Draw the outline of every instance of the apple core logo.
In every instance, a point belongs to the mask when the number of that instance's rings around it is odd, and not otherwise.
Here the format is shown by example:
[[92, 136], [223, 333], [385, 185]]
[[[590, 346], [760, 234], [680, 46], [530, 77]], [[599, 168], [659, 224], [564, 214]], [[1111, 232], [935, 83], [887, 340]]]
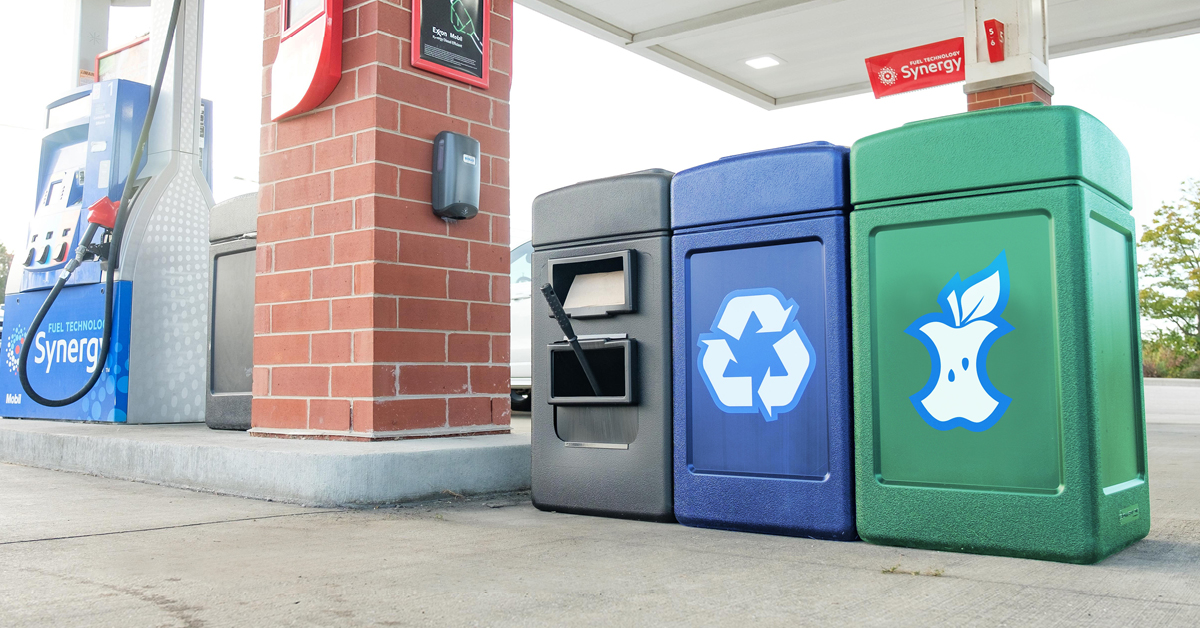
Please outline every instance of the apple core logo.
[[986, 370], [987, 355], [994, 342], [1014, 328], [1000, 316], [1008, 303], [1009, 277], [1005, 252], [1001, 252], [991, 264], [965, 281], [956, 274], [939, 293], [938, 299], [943, 311], [922, 316], [904, 331], [921, 341], [929, 352], [932, 368], [930, 380], [921, 391], [911, 396], [910, 400], [921, 417], [933, 428], [945, 431], [959, 426], [973, 432], [982, 432], [992, 427], [1006, 411], [1011, 399], [998, 391], [989, 380]]

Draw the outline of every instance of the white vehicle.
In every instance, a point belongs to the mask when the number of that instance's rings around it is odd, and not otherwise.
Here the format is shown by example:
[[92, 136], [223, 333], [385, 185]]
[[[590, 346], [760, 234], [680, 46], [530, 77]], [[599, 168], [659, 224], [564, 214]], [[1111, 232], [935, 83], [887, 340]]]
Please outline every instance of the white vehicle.
[[511, 250], [510, 299], [510, 312], [511, 320], [510, 329], [511, 401], [512, 409], [516, 411], [530, 411], [532, 378], [531, 365], [531, 308], [532, 286], [532, 242], [526, 242]]

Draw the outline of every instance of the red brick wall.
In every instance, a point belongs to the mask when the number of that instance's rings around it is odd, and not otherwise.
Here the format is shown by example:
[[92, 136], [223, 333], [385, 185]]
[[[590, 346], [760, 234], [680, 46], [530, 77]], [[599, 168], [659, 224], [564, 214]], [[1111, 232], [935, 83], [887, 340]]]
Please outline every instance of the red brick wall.
[[[255, 431], [341, 438], [385, 438], [503, 430], [509, 424], [509, 189], [509, 96], [511, 77], [512, 0], [493, 0], [490, 89], [482, 90], [411, 67], [411, 0], [344, 0], [343, 78], [327, 101], [310, 113], [275, 123], [269, 121], [271, 72], [281, 32], [280, 0], [266, 0], [255, 326], [253, 426]], [[483, 155], [480, 213], [476, 218], [451, 224], [431, 214], [432, 139], [442, 129], [465, 133], [480, 141]]]
[[1028, 83], [1019, 85], [968, 94], [968, 111], [973, 111], [1017, 104], [1033, 102], [1041, 102], [1047, 105], [1051, 105], [1051, 95], [1040, 87], [1032, 83]]

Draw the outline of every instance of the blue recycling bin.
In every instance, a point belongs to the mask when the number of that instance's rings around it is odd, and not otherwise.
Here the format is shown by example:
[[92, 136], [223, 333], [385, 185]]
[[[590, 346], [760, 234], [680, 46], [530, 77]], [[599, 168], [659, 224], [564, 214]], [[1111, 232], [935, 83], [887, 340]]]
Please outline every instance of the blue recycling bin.
[[847, 213], [849, 209], [849, 149], [823, 141], [724, 158], [677, 174], [672, 183], [672, 218], [676, 231], [672, 242], [674, 401], [673, 411], [675, 515], [685, 525], [840, 540], [856, 539], [852, 467], [849, 350]]

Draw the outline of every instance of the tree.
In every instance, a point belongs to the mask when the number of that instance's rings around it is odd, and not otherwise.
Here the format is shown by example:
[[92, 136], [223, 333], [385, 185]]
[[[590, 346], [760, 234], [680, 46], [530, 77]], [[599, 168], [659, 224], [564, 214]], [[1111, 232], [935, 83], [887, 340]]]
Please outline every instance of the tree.
[[4, 304], [4, 293], [13, 258], [13, 254], [9, 253], [5, 245], [0, 242], [0, 304]]
[[1175, 204], [1165, 203], [1155, 211], [1152, 225], [1144, 231], [1140, 241], [1147, 258], [1139, 267], [1143, 286], [1139, 293], [1142, 315], [1146, 318], [1163, 322], [1163, 326], [1151, 332], [1144, 340], [1144, 359], [1147, 376], [1192, 377], [1200, 375], [1200, 182], [1192, 181], [1184, 186], [1183, 197]]

